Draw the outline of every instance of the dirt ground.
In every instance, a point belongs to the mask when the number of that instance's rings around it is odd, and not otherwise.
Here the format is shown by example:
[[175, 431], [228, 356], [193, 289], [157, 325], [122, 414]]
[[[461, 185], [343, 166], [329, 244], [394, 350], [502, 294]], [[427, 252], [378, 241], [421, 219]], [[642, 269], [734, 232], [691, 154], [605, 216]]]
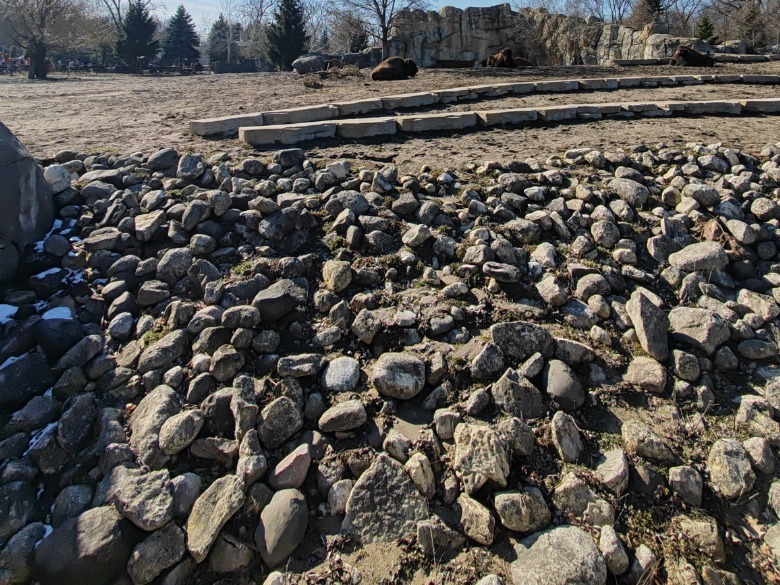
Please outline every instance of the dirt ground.
[[[167, 145], [186, 151], [205, 153], [222, 150], [241, 156], [248, 151], [237, 139], [203, 139], [188, 133], [188, 121], [192, 119], [486, 83], [548, 79], [704, 73], [780, 73], [780, 61], [760, 64], [721, 64], [711, 70], [664, 67], [605, 67], [531, 68], [508, 71], [481, 69], [424, 69], [413, 80], [373, 83], [364, 69], [360, 76], [326, 77], [318, 79], [321, 89], [304, 87], [304, 78], [293, 73], [205, 75], [186, 77], [146, 77], [104, 74], [56, 75], [47, 81], [31, 81], [19, 76], [0, 77], [0, 119], [16, 133], [34, 155], [45, 158], [64, 148], [89, 153], [149, 152]], [[394, 162], [404, 169], [412, 170], [424, 163], [439, 168], [458, 168], [469, 162], [547, 156], [578, 145], [599, 148], [626, 146], [642, 142], [651, 143], [722, 142], [747, 151], [759, 150], [765, 143], [780, 141], [780, 117], [701, 117], [619, 120], [523, 126], [519, 128], [482, 130], [466, 133], [440, 133], [347, 143], [334, 141], [306, 145], [312, 156], [319, 158], [342, 157]], [[451, 106], [454, 110], [611, 101], [708, 99], [750, 97], [778, 97], [778, 86], [740, 85], [707, 85], [500, 98]]]

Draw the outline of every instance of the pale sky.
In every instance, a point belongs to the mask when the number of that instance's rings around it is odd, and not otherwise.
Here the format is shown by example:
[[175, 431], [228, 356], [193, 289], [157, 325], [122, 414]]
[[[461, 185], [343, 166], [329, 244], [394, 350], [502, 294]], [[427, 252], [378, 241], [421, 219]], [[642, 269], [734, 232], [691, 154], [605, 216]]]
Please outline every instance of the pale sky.
[[[160, 3], [161, 8], [157, 11], [159, 16], [166, 19], [172, 15], [179, 3], [184, 4], [185, 8], [193, 17], [197, 31], [202, 31], [207, 21], [209, 23], [217, 18], [220, 12], [220, 4], [219, 0], [165, 0]], [[502, 3], [501, 0], [452, 0], [448, 1], [440, 0], [432, 0], [433, 9], [437, 10], [445, 6], [454, 6], [462, 8], [469, 7], [473, 7], [494, 6]], [[338, 0], [333, 1], [338, 4]]]

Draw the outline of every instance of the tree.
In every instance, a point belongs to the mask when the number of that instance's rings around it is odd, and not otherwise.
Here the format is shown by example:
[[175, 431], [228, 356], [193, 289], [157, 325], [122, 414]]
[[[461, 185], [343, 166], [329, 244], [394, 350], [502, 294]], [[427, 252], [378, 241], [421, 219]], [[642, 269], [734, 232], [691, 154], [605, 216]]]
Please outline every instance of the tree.
[[299, 0], [281, 0], [275, 15], [275, 20], [270, 26], [267, 32], [266, 50], [269, 61], [283, 70], [289, 70], [296, 58], [307, 51], [309, 39], [305, 29], [303, 17], [303, 10]]
[[366, 22], [358, 15], [349, 11], [337, 11], [332, 12], [331, 19], [331, 27], [332, 33], [331, 46], [334, 52], [343, 52], [355, 53], [361, 51], [367, 47], [370, 35]]
[[130, 2], [122, 24], [122, 34], [117, 43], [117, 53], [129, 64], [133, 66], [138, 64], [138, 60], [143, 58], [150, 60], [156, 56], [159, 50], [159, 41], [154, 39], [157, 26], [148, 9], [142, 0], [136, 0]]
[[29, 59], [28, 79], [45, 79], [48, 73], [46, 62], [48, 50], [62, 40], [65, 32], [62, 26], [62, 20], [77, 14], [80, 8], [79, 0], [0, 0], [0, 21], [13, 42], [24, 49]]
[[388, 57], [388, 41], [391, 30], [396, 23], [396, 19], [402, 11], [420, 9], [426, 9], [429, 5], [428, 0], [344, 0], [343, 5], [350, 11], [364, 18], [371, 28], [371, 34], [381, 43], [383, 60]]
[[166, 36], [163, 48], [163, 55], [165, 60], [174, 63], [181, 63], [183, 59], [194, 61], [200, 58], [199, 43], [199, 39], [191, 16], [188, 14], [183, 5], [179, 5], [174, 15], [169, 22], [166, 28]]
[[666, 10], [666, 5], [664, 0], [644, 0], [647, 9], [653, 21], [659, 21], [662, 15]]
[[231, 26], [221, 12], [218, 19], [213, 23], [208, 36], [208, 55], [210, 63], [220, 62], [225, 63], [238, 62], [238, 49], [237, 42], [240, 37], [241, 25], [236, 23]]
[[239, 11], [240, 15], [247, 24], [245, 29], [246, 51], [248, 57], [255, 58], [262, 55], [265, 42], [267, 25], [267, 17], [273, 10], [276, 5], [276, 0], [241, 0]]
[[694, 31], [694, 37], [710, 42], [714, 39], [714, 25], [709, 17], [705, 12], [696, 24]]

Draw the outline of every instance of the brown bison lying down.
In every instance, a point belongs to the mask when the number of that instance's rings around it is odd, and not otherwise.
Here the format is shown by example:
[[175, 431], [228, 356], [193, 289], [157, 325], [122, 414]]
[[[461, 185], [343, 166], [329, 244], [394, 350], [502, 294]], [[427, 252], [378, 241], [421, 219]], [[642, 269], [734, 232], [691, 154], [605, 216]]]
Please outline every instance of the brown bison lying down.
[[399, 57], [389, 57], [383, 61], [373, 69], [371, 76], [372, 80], [376, 81], [393, 80], [403, 80], [416, 75], [418, 71], [416, 63], [411, 59], [403, 59]]
[[531, 62], [526, 59], [519, 57], [514, 57], [512, 50], [508, 48], [504, 48], [502, 51], [494, 55], [488, 57], [485, 63], [486, 67], [512, 68], [515, 67], [534, 66]]
[[715, 65], [714, 59], [708, 55], [699, 52], [687, 46], [679, 46], [670, 60], [670, 65], [679, 66], [706, 67], [711, 67]]

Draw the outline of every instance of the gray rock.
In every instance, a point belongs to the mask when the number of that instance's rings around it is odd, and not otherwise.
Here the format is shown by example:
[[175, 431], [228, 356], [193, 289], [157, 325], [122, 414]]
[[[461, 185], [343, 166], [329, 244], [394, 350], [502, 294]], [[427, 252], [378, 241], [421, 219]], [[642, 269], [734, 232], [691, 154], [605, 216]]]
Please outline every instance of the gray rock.
[[720, 196], [717, 190], [712, 186], [701, 184], [692, 183], [685, 186], [682, 191], [682, 196], [692, 198], [704, 207], [708, 208], [717, 205], [720, 201]]
[[114, 582], [124, 571], [132, 550], [137, 540], [137, 533], [129, 522], [123, 518], [113, 507], [108, 506], [91, 509], [67, 521], [42, 541], [35, 550], [35, 576], [42, 585], [82, 585], [86, 583], [98, 585], [108, 585]]
[[179, 154], [174, 148], [163, 148], [150, 155], [146, 163], [147, 168], [153, 171], [165, 170], [177, 165], [179, 158]]
[[289, 397], [283, 396], [268, 404], [261, 412], [259, 430], [261, 440], [268, 449], [276, 449], [301, 429], [303, 425], [303, 418], [299, 407]]
[[560, 411], [553, 416], [551, 424], [553, 442], [562, 460], [567, 463], [575, 463], [580, 457], [584, 449], [576, 423], [572, 417]]
[[86, 485], [71, 485], [63, 489], [58, 495], [52, 507], [52, 517], [51, 522], [52, 526], [57, 527], [64, 523], [68, 519], [78, 515], [88, 509], [92, 500], [93, 494], [92, 488]]
[[308, 523], [308, 508], [304, 497], [297, 489], [285, 489], [274, 494], [270, 502], [262, 511], [260, 517], [260, 522], [255, 533], [255, 543], [264, 562], [268, 567], [272, 568], [280, 564], [289, 557], [303, 539]]
[[367, 420], [367, 415], [363, 403], [358, 399], [353, 399], [335, 405], [324, 412], [319, 419], [318, 426], [322, 432], [344, 432], [356, 429], [364, 425]]
[[152, 469], [160, 469], [167, 463], [168, 458], [161, 450], [159, 444], [159, 436], [160, 430], [167, 419], [179, 412], [178, 397], [175, 391], [169, 387], [163, 385], [156, 388], [144, 397], [133, 412], [130, 418], [130, 428], [131, 432], [130, 445], [138, 457], [139, 461]]
[[196, 501], [187, 522], [187, 548], [198, 564], [204, 560], [222, 528], [230, 519], [244, 505], [244, 482], [235, 475], [228, 475], [220, 478], [210, 485]]
[[45, 532], [45, 526], [40, 522], [36, 522], [26, 526], [14, 535], [0, 552], [0, 584], [12, 585], [30, 582], [33, 575], [34, 554], [37, 543], [43, 539]]
[[624, 376], [624, 381], [629, 384], [642, 391], [653, 394], [660, 394], [664, 392], [667, 380], [667, 376], [666, 369], [654, 359], [642, 356], [633, 358]]
[[633, 180], [625, 178], [617, 178], [610, 181], [608, 186], [610, 190], [614, 191], [621, 199], [633, 207], [639, 209], [643, 207], [649, 196], [649, 191], [645, 186]]
[[670, 255], [669, 262], [672, 267], [684, 272], [705, 271], [719, 270], [725, 268], [728, 264], [728, 257], [722, 245], [716, 242], [711, 242], [707, 241], [688, 245], [681, 250]]
[[503, 376], [493, 384], [491, 391], [496, 405], [512, 415], [524, 419], [531, 419], [543, 416], [546, 411], [546, 401], [539, 390], [526, 378], [517, 371], [511, 368], [506, 370]]
[[504, 355], [500, 348], [494, 343], [488, 342], [476, 356], [472, 359], [470, 367], [472, 378], [476, 380], [490, 380], [494, 379], [499, 375], [504, 372], [505, 368]]
[[626, 572], [629, 566], [629, 559], [624, 547], [613, 527], [609, 525], [603, 525], [601, 529], [598, 546], [605, 560], [609, 572], [614, 575], [620, 575]]
[[202, 487], [202, 478], [197, 474], [190, 472], [185, 473], [172, 478], [170, 484], [171, 492], [174, 500], [173, 507], [174, 517], [179, 518], [187, 516], [190, 512], [195, 502], [201, 493]]
[[348, 261], [328, 260], [323, 266], [322, 272], [323, 282], [328, 289], [336, 293], [341, 292], [349, 286], [352, 280], [352, 274], [351, 265]]
[[191, 410], [182, 412], [167, 419], [159, 430], [159, 447], [163, 454], [168, 455], [175, 455], [190, 445], [195, 439], [203, 426], [204, 420], [201, 410]]
[[353, 358], [344, 356], [334, 359], [327, 364], [323, 372], [321, 382], [324, 389], [333, 392], [347, 392], [355, 389], [360, 379], [360, 365], [358, 361]]
[[493, 543], [495, 528], [495, 519], [489, 510], [484, 506], [464, 493], [461, 493], [453, 507], [458, 517], [459, 524], [465, 535], [480, 544], [485, 546], [489, 546]]
[[157, 530], [172, 520], [173, 516], [173, 499], [169, 488], [170, 476], [167, 470], [154, 471], [147, 474], [140, 470], [119, 466], [114, 468], [111, 472], [103, 481], [106, 491], [105, 501], [114, 504], [123, 516], [143, 530], [150, 531]]
[[175, 285], [181, 278], [185, 276], [192, 263], [193, 256], [189, 248], [175, 248], [167, 251], [158, 262], [156, 274], [157, 279], [171, 286]]
[[510, 530], [517, 532], [535, 532], [543, 529], [549, 525], [551, 520], [551, 513], [540, 490], [535, 487], [526, 487], [522, 491], [500, 492], [495, 494], [494, 506], [503, 526]]
[[375, 458], [371, 465], [357, 480], [350, 494], [346, 509], [345, 526], [359, 534], [362, 542], [389, 542], [415, 532], [417, 523], [428, 518], [428, 504], [399, 463], [383, 453]]
[[676, 458], [674, 453], [664, 440], [647, 425], [637, 420], [630, 420], [623, 423], [621, 430], [624, 446], [627, 452], [632, 455], [636, 455], [660, 462], [669, 463], [674, 462]]
[[425, 384], [425, 363], [420, 359], [412, 354], [400, 353], [383, 353], [375, 363], [372, 370], [372, 383], [382, 395], [403, 400], [407, 400], [419, 394]]
[[0, 407], [6, 408], [23, 406], [33, 397], [44, 393], [45, 390], [53, 385], [55, 381], [51, 369], [47, 363], [45, 355], [38, 351], [25, 354], [15, 361], [0, 370]]
[[724, 318], [710, 310], [697, 308], [683, 307], [676, 307], [669, 312], [669, 321], [673, 339], [678, 342], [686, 344], [701, 350], [710, 355], [721, 345], [727, 341], [730, 336], [728, 323]]
[[652, 357], [660, 361], [664, 361], [669, 357], [668, 336], [669, 320], [665, 313], [653, 303], [646, 295], [636, 290], [626, 304], [626, 308], [643, 349]]
[[309, 353], [311, 354], [300, 354], [293, 356], [287, 356], [280, 359], [277, 365], [277, 370], [280, 376], [285, 377], [289, 376], [297, 378], [318, 375], [325, 362], [325, 357], [319, 354]]
[[177, 563], [185, 553], [185, 537], [180, 528], [174, 523], [170, 523], [163, 528], [153, 533], [147, 538], [136, 546], [131, 555], [127, 565], [127, 570], [134, 585], [146, 585], [151, 582], [166, 569]]
[[756, 478], [751, 466], [749, 454], [739, 441], [732, 439], [720, 439], [713, 444], [710, 450], [707, 461], [707, 466], [713, 488], [726, 499], [736, 499], [748, 493], [752, 488]]
[[14, 481], [0, 486], [0, 543], [5, 541], [26, 525], [33, 512], [36, 498], [33, 486], [24, 481]]
[[553, 359], [548, 362], [544, 369], [543, 375], [546, 393], [565, 411], [573, 411], [580, 407], [585, 401], [585, 392], [579, 380], [576, 375], [567, 364], [562, 361]]
[[293, 280], [287, 279], [283, 279], [274, 283], [264, 290], [257, 293], [252, 302], [252, 305], [259, 309], [262, 316], [263, 323], [273, 323], [284, 316], [297, 306], [307, 302], [308, 294], [308, 290]]
[[430, 556], [438, 557], [446, 553], [460, 550], [465, 545], [465, 537], [455, 530], [449, 527], [440, 519], [435, 515], [431, 519], [422, 521], [417, 524], [417, 542], [424, 553]]
[[561, 526], [532, 535], [525, 539], [516, 547], [517, 558], [511, 565], [514, 585], [571, 585], [575, 584], [604, 585], [607, 579], [607, 570], [605, 561], [589, 535], [581, 529], [573, 526]]
[[138, 361], [138, 368], [140, 373], [145, 373], [155, 369], [168, 368], [176, 360], [186, 352], [189, 346], [189, 338], [184, 330], [178, 329], [166, 335], [146, 348], [141, 354]]
[[677, 466], [669, 468], [669, 484], [673, 492], [684, 501], [693, 506], [700, 507], [702, 502], [703, 481], [701, 475], [693, 468], [689, 466]]
[[202, 159], [200, 156], [191, 154], [185, 154], [179, 159], [177, 171], [177, 177], [186, 181], [195, 181], [204, 173], [205, 167]]
[[538, 352], [547, 357], [552, 356], [554, 343], [551, 335], [544, 327], [523, 321], [496, 323], [490, 327], [490, 333], [492, 340], [502, 351], [506, 357], [522, 360]]
[[506, 487], [510, 471], [509, 461], [505, 444], [494, 430], [486, 426], [465, 423], [457, 426], [455, 432], [455, 452], [453, 458], [453, 467], [460, 476], [465, 490], [470, 494], [474, 494], [487, 483], [500, 487]]

